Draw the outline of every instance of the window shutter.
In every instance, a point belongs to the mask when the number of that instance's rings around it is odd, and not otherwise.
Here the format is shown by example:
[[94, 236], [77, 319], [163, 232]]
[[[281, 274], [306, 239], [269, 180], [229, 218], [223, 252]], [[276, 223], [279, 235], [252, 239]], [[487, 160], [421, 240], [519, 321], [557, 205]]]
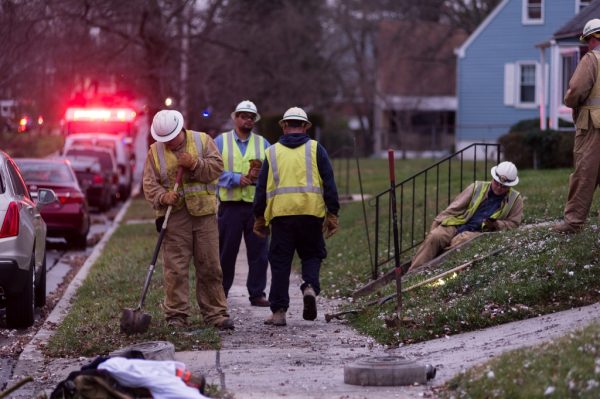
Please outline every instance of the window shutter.
[[504, 105], [511, 106], [515, 105], [515, 91], [516, 93], [515, 86], [516, 83], [515, 78], [515, 64], [509, 63], [504, 65]]

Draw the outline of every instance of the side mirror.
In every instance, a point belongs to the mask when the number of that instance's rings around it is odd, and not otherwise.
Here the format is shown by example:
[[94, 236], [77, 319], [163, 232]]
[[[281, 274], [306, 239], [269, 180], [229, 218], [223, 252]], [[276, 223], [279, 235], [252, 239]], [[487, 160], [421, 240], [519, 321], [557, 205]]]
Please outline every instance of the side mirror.
[[56, 195], [54, 191], [50, 189], [47, 189], [43, 188], [38, 190], [38, 200], [36, 205], [40, 208], [44, 206], [55, 202], [58, 200]]

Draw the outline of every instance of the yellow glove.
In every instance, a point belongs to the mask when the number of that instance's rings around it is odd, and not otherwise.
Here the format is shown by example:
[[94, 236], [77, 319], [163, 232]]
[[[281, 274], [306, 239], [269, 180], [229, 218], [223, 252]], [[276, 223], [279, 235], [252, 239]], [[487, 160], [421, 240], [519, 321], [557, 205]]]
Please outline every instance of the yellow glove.
[[256, 217], [255, 220], [253, 228], [254, 233], [258, 236], [262, 238], [266, 238], [270, 233], [270, 229], [269, 228], [266, 224], [265, 218], [261, 216], [262, 217]]
[[338, 230], [339, 229], [339, 225], [338, 216], [331, 213], [327, 212], [323, 225], [323, 232], [325, 236], [325, 238], [329, 238], [335, 234]]
[[178, 156], [178, 165], [185, 168], [190, 170], [194, 170], [196, 168], [198, 161], [198, 159], [193, 157], [192, 155], [186, 152], [183, 153]]
[[170, 205], [168, 206], [174, 205], [176, 204], [179, 198], [179, 194], [173, 191], [169, 191], [165, 193], [160, 197], [160, 203], [164, 205]]

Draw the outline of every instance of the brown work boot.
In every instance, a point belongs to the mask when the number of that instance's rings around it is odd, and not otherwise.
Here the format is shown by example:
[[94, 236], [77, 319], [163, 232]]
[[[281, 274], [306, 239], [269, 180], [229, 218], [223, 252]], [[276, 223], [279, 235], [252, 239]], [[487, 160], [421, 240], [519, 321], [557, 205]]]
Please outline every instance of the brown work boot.
[[279, 310], [274, 311], [271, 316], [264, 321], [264, 324], [268, 325], [279, 326], [286, 326], [286, 311], [282, 309], [277, 309]]
[[267, 300], [265, 296], [259, 296], [261, 297], [256, 297], [250, 298], [250, 302], [251, 306], [264, 307], [268, 307], [270, 306], [270, 302]]
[[315, 320], [317, 317], [316, 294], [313, 288], [308, 284], [303, 291], [303, 301], [304, 305], [303, 312], [303, 319], [308, 320]]
[[213, 326], [220, 330], [233, 330], [235, 327], [233, 320], [231, 318], [227, 318], [225, 319], [224, 319], [220, 322]]
[[580, 227], [576, 227], [569, 224], [568, 225], [565, 221], [559, 223], [552, 226], [552, 231], [563, 234], [571, 234], [578, 233], [583, 229]]
[[173, 318], [167, 319], [167, 325], [171, 328], [186, 328], [188, 325], [187, 320], [182, 318], [177, 317]]

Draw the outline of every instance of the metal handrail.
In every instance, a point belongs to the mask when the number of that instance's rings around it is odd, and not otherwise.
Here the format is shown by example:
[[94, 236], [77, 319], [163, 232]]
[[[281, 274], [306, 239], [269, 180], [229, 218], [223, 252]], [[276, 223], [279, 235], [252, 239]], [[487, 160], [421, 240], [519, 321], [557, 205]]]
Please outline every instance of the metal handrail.
[[[440, 190], [441, 186], [440, 181], [442, 170], [447, 165], [447, 179], [441, 181], [447, 185], [446, 198], [444, 208], [452, 201], [453, 197], [464, 189], [465, 167], [465, 154], [472, 152], [473, 170], [471, 182], [477, 180], [478, 170], [483, 167], [483, 178], [487, 180], [491, 157], [490, 148], [495, 149], [495, 160], [497, 165], [500, 159], [500, 144], [474, 143], [455, 153], [444, 158], [423, 170], [397, 183], [394, 187], [398, 208], [399, 239], [398, 246], [401, 257], [424, 241], [427, 230], [427, 226], [440, 211]], [[388, 200], [387, 209], [387, 216], [383, 211], [385, 204], [385, 200], [392, 196], [391, 187], [375, 195], [375, 233], [373, 259], [371, 263], [373, 279], [377, 279], [379, 274], [379, 268], [394, 259], [394, 244], [391, 235], [393, 224], [391, 217], [391, 201]], [[452, 185], [454, 176], [452, 165], [452, 161], [458, 161], [460, 165], [458, 170], [459, 190], [454, 193]], [[428, 210], [430, 200], [428, 187], [431, 183], [435, 189], [435, 206]], [[423, 179], [422, 192], [421, 196], [417, 195], [417, 183], [419, 179]], [[380, 257], [380, 242], [387, 242], [383, 251], [387, 256]], [[482, 160], [478, 160], [478, 148], [483, 150], [483, 165], [481, 165]], [[422, 214], [422, 225], [416, 226], [417, 220], [417, 213]], [[435, 182], [430, 183], [429, 178], [430, 173], [435, 173]], [[387, 221], [387, 232], [381, 232], [385, 227]], [[406, 201], [410, 202], [410, 206], [406, 206]], [[405, 217], [411, 219], [405, 222]]]

